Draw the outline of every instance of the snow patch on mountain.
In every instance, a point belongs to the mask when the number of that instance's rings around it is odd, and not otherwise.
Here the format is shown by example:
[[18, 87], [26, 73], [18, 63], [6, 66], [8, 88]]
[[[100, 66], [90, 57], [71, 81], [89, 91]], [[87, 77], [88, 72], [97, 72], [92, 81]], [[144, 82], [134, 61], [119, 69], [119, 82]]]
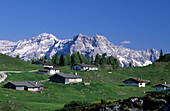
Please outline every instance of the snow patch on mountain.
[[74, 52], [78, 52], [78, 51], [82, 54], [86, 55], [91, 55], [95, 56], [97, 53], [100, 54], [106, 54], [106, 56], [111, 56], [111, 55], [115, 57], [119, 60], [121, 66], [124, 67], [129, 65], [130, 62], [134, 66], [145, 66], [152, 63], [153, 62], [159, 58], [159, 52], [155, 49], [149, 49], [145, 51], [138, 50], [140, 51], [133, 50], [120, 46], [115, 46], [114, 44], [107, 40], [107, 38], [103, 36], [95, 34], [93, 37], [89, 37], [85, 35], [80, 34], [76, 35], [71, 39], [63, 40], [57, 39], [54, 35], [46, 33], [42, 33], [36, 37], [34, 37], [28, 40], [21, 40], [17, 42], [14, 42], [2, 40], [0, 42], [0, 53], [1, 53], [14, 57], [18, 55], [24, 60], [29, 60], [32, 58], [36, 58], [36, 59], [46, 55], [47, 57], [51, 57], [55, 54], [60, 55], [63, 53], [65, 54], [68, 52], [72, 54]]

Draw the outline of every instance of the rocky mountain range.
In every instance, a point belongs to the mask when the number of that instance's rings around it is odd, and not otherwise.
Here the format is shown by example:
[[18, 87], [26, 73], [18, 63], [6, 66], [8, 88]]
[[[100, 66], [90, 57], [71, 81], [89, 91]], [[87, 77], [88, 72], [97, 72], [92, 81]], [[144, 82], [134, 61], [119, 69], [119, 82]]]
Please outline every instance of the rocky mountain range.
[[106, 37], [99, 35], [94, 35], [93, 37], [89, 37], [85, 35], [79, 34], [80, 35], [76, 35], [71, 39], [63, 40], [57, 39], [54, 35], [46, 33], [42, 33], [36, 37], [26, 40], [20, 40], [17, 42], [13, 42], [4, 40], [0, 40], [0, 53], [1, 53], [14, 57], [17, 55], [19, 55], [21, 59], [25, 60], [29, 60], [32, 58], [39, 58], [46, 55], [47, 57], [51, 57], [55, 54], [59, 55], [63, 53], [66, 54], [68, 51], [71, 54], [78, 51], [82, 54], [86, 55], [91, 55], [95, 56], [97, 53], [100, 54], [106, 54], [106, 56], [110, 56], [111, 55], [115, 57], [119, 60], [121, 66], [124, 67], [129, 65], [130, 62], [134, 66], [145, 66], [152, 63], [153, 62], [159, 58], [159, 52], [155, 49], [149, 49], [145, 51], [139, 50], [133, 50], [126, 48], [122, 46], [115, 46], [112, 42], [108, 41]]

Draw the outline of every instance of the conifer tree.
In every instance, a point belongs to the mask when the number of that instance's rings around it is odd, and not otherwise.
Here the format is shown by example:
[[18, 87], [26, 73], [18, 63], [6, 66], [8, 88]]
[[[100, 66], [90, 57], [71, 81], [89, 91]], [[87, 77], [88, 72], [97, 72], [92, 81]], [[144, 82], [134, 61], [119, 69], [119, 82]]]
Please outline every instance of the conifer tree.
[[87, 64], [91, 64], [91, 58], [89, 54], [87, 57]]
[[59, 65], [60, 57], [61, 56], [53, 55], [52, 58], [52, 60], [51, 60], [54, 65]]
[[160, 53], [159, 60], [161, 61], [163, 57], [163, 52], [161, 48]]
[[100, 65], [105, 65], [107, 61], [106, 62], [105, 54], [102, 54], [102, 57], [100, 61]]
[[108, 64], [113, 66], [111, 67], [114, 69], [115, 69], [119, 67], [119, 63], [117, 59], [112, 56], [109, 56], [108, 59]]
[[17, 54], [16, 58], [20, 58], [19, 54], [18, 56]]
[[43, 58], [42, 56], [39, 60], [39, 61], [43, 61], [42, 57]]
[[45, 60], [47, 60], [47, 56], [45, 54], [44, 59]]
[[64, 54], [61, 54], [59, 64], [61, 66], [65, 66], [66, 64], [66, 59]]
[[49, 56], [48, 61], [48, 62], [53, 63], [51, 58]]
[[132, 63], [130, 61], [129, 66], [130, 67], [132, 67]]
[[36, 60], [33, 58], [31, 60], [32, 65], [33, 64], [34, 64]]
[[107, 62], [107, 64], [112, 65], [114, 64], [114, 57], [113, 56], [109, 56]]
[[77, 53], [73, 52], [75, 53], [72, 53], [71, 58], [71, 65], [74, 65], [80, 63], [80, 61]]
[[100, 63], [101, 56], [98, 54], [96, 54], [95, 61], [95, 65], [99, 65]]
[[45, 61], [45, 59], [46, 58], [42, 57], [42, 61]]
[[82, 63], [87, 64], [87, 61], [85, 55], [81, 54], [81, 59]]
[[59, 65], [60, 57], [61, 56], [56, 56], [54, 63], [57, 65]]
[[91, 64], [94, 64], [94, 59], [92, 54], [91, 57]]
[[106, 61], [105, 54], [102, 54], [102, 58], [100, 60], [100, 64], [102, 68], [105, 68]]
[[113, 61], [112, 68], [114, 69], [119, 68], [119, 63], [117, 59], [115, 57], [114, 59], [114, 63]]
[[46, 58], [42, 57], [41, 56], [40, 61], [45, 61], [45, 59]]
[[82, 59], [78, 50], [77, 55], [79, 60], [82, 65]]
[[55, 66], [56, 65], [55, 60], [57, 56], [55, 55], [53, 55], [52, 58], [52, 62]]
[[67, 65], [71, 65], [71, 57], [69, 51], [66, 56], [67, 64]]

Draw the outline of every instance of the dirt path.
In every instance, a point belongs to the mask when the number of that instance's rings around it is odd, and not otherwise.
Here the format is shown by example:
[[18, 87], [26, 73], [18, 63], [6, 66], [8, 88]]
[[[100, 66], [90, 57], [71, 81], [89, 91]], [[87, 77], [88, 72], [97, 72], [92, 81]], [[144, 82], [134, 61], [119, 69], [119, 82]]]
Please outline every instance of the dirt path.
[[0, 71], [1, 78], [0, 79], [0, 83], [4, 81], [7, 77], [7, 75], [2, 71]]
[[[20, 73], [25, 71], [0, 71], [0, 83], [4, 81], [7, 77], [8, 76], [4, 73], [12, 72], [13, 73]], [[36, 72], [38, 70], [34, 70], [32, 71], [27, 71], [30, 72]]]

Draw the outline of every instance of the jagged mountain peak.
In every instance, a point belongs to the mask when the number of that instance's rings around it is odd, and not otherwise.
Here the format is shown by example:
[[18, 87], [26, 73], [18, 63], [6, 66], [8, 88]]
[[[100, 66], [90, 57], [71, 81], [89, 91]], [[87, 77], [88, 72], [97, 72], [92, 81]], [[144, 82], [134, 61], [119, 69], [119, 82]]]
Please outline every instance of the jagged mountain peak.
[[1, 53], [15, 57], [16, 55], [20, 55], [20, 57], [24, 60], [26, 60], [34, 58], [39, 58], [46, 55], [48, 57], [52, 57], [54, 54], [61, 55], [62, 53], [67, 54], [67, 52], [73, 53], [78, 51], [82, 54], [86, 55], [91, 55], [95, 56], [97, 53], [101, 55], [105, 53], [107, 57], [111, 55], [115, 57], [119, 60], [121, 67], [128, 66], [130, 62], [134, 66], [144, 66], [150, 64], [159, 58], [159, 52], [155, 49], [149, 49], [145, 51], [140, 50], [138, 51], [132, 50], [124, 47], [116, 46], [112, 43], [105, 37], [104, 36], [95, 34], [94, 36], [90, 37], [87, 36], [82, 34], [75, 35], [72, 39], [61, 40], [57, 39], [54, 35], [47, 33], [42, 33], [42, 34], [27, 40], [21, 40], [16, 43], [13, 43], [9, 41], [0, 41], [0, 53]]
[[87, 41], [87, 40], [95, 42], [101, 41], [105, 42], [109, 42], [105, 36], [95, 34], [94, 36], [90, 37], [86, 35], [80, 34], [76, 35], [75, 35], [72, 40], [75, 41]]
[[73, 39], [74, 41], [79, 39], [90, 38], [88, 36], [81, 34], [77, 34], [79, 35], [74, 35]]
[[43, 32], [45, 33], [40, 34], [36, 37], [33, 37], [33, 40], [35, 38], [48, 39], [53, 39], [58, 41], [59, 39], [55, 36], [53, 34], [47, 33]]
[[108, 39], [104, 36], [96, 34], [94, 34], [93, 38], [103, 39], [107, 39], [106, 40]]

